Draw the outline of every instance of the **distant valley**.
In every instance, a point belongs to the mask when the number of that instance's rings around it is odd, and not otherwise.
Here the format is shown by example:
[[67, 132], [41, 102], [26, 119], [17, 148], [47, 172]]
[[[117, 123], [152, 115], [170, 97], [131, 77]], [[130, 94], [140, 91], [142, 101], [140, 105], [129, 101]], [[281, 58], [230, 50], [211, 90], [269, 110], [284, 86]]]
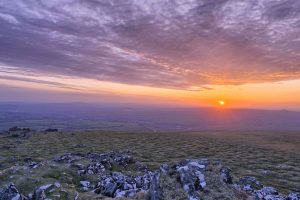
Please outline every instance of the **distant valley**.
[[83, 130], [97, 130], [154, 132], [161, 131], [188, 131], [211, 130], [300, 130], [300, 112], [281, 110], [276, 111], [270, 110], [238, 109], [226, 109], [182, 107], [170, 107], [142, 105], [122, 104], [92, 104], [70, 103], [46, 104], [12, 103], [8, 104], [2, 103], [0, 106], [0, 130], [3, 131], [13, 126], [26, 127], [36, 130], [43, 130], [49, 128], [57, 128], [64, 131]]

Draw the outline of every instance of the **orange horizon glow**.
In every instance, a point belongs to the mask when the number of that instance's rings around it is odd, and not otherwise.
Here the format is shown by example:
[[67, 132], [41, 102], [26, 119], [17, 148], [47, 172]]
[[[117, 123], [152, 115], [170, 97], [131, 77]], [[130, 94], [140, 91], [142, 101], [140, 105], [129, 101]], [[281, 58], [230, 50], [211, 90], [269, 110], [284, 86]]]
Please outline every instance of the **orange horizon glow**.
[[[0, 85], [8, 87], [23, 88], [38, 91], [48, 92], [52, 94], [71, 94], [76, 97], [76, 95], [81, 95], [81, 99], [72, 98], [73, 101], [95, 102], [104, 96], [112, 95], [121, 101], [125, 100], [128, 101], [132, 100], [133, 102], [138, 101], [156, 103], [172, 103], [184, 105], [192, 105], [208, 107], [215, 107], [217, 102], [219, 106], [229, 108], [253, 108], [276, 109], [285, 109], [300, 110], [300, 95], [295, 95], [300, 93], [300, 80], [276, 82], [272, 83], [261, 83], [238, 85], [208, 85], [208, 89], [203, 89], [198, 91], [161, 88], [146, 86], [142, 86], [117, 83], [82, 78], [70, 77], [57, 77], [26, 75], [15, 75], [16, 79], [14, 80], [5, 79], [4, 73], [0, 74]], [[38, 81], [44, 81], [53, 82], [67, 87], [60, 87]], [[26, 81], [30, 79], [35, 81]], [[222, 98], [220, 101], [220, 95]]]

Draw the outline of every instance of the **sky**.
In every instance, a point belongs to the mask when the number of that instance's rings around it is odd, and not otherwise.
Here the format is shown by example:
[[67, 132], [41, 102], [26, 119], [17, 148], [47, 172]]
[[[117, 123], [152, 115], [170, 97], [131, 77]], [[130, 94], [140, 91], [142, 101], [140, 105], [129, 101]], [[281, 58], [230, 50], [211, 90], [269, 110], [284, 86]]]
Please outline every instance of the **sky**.
[[217, 106], [219, 101], [225, 101], [224, 107], [234, 107], [300, 110], [300, 1], [292, 0], [175, 0], [85, 0], [1, 0], [0, 8], [0, 102], [13, 102], [17, 101], [34, 102], [124, 102], [211, 106]]

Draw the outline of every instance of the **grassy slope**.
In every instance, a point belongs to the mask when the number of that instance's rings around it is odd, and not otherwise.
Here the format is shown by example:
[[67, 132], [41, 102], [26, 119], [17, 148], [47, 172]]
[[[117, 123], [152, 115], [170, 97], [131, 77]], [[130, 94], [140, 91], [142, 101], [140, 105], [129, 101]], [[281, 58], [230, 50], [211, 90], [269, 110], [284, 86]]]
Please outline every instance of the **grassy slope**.
[[[153, 168], [157, 168], [162, 162], [175, 162], [187, 158], [192, 158], [207, 157], [211, 159], [220, 159], [224, 165], [231, 167], [233, 171], [233, 176], [238, 177], [244, 175], [253, 175], [257, 177], [266, 185], [270, 185], [276, 187], [282, 192], [287, 192], [287, 190], [296, 190], [300, 188], [300, 133], [292, 132], [219, 132], [167, 133], [129, 133], [95, 131], [91, 132], [63, 133], [35, 133], [30, 139], [18, 139], [0, 135], [0, 164], [1, 169], [8, 167], [17, 162], [27, 157], [39, 159], [47, 159], [51, 158], [55, 155], [68, 152], [99, 152], [128, 149], [134, 152], [135, 158]], [[10, 149], [1, 148], [4, 145], [13, 147]], [[263, 170], [268, 170], [266, 175]]]

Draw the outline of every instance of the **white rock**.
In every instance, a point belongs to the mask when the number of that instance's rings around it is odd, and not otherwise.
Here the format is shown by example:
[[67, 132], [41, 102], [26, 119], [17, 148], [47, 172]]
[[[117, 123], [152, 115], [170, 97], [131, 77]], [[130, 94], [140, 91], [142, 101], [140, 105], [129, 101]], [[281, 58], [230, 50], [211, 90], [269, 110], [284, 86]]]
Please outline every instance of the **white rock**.
[[57, 182], [53, 184], [58, 188], [62, 187], [61, 186], [61, 184]]
[[47, 185], [40, 186], [39, 190], [40, 189], [41, 190], [45, 190], [45, 191], [54, 185], [50, 184], [47, 184]]
[[89, 188], [91, 185], [89, 181], [80, 181], [80, 185], [85, 188]]
[[21, 195], [19, 194], [16, 195], [16, 196], [11, 199], [12, 200], [20, 200], [21, 199]]

